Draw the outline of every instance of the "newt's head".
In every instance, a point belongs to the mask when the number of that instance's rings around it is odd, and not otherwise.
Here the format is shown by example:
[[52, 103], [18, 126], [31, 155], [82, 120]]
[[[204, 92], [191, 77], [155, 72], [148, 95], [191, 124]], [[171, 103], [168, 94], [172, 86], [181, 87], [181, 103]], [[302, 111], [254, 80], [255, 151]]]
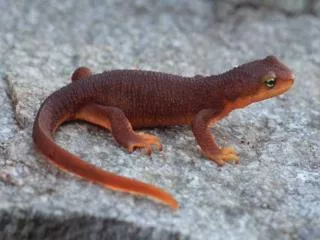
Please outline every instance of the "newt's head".
[[295, 77], [291, 70], [277, 59], [276, 57], [272, 56], [268, 56], [268, 57], [245, 64], [238, 67], [235, 70], [238, 80], [236, 84], [241, 90], [236, 100], [236, 107], [243, 107], [251, 103], [267, 99], [278, 95], [285, 92], [290, 89], [294, 82]]

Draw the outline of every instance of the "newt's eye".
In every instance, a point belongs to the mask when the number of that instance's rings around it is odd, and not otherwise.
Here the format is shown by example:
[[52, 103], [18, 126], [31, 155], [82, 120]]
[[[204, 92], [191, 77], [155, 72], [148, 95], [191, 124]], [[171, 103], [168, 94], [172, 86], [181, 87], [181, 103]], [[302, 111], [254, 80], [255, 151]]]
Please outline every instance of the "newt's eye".
[[269, 88], [273, 88], [275, 86], [276, 82], [276, 78], [270, 78], [268, 79], [267, 79], [264, 81], [265, 85]]

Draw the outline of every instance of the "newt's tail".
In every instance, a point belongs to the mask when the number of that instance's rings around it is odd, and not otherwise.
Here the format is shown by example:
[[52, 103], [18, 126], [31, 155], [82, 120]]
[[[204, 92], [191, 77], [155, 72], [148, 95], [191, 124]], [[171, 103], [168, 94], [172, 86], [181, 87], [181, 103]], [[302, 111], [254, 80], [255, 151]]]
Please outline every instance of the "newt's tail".
[[177, 201], [168, 193], [156, 187], [136, 180], [124, 177], [100, 169], [82, 160], [56, 144], [53, 139], [53, 134], [58, 127], [65, 121], [70, 120], [67, 113], [63, 114], [66, 110], [65, 105], [57, 103], [58, 101], [54, 93], [42, 104], [34, 123], [33, 134], [33, 138], [36, 149], [47, 157], [52, 162], [61, 169], [74, 174], [87, 180], [101, 185], [107, 188], [120, 191], [127, 192], [137, 195], [148, 197], [166, 204], [175, 209], [179, 206]]

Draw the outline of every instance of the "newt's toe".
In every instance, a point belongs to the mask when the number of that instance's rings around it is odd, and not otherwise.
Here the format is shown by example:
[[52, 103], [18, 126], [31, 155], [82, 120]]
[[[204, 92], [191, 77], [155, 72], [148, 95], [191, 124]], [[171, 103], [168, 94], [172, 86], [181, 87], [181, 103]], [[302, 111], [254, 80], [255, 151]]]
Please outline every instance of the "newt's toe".
[[237, 154], [235, 150], [231, 147], [226, 147], [221, 149], [222, 155], [222, 159], [227, 162], [235, 162], [237, 165], [240, 161], [240, 157]]
[[162, 144], [160, 142], [159, 138], [150, 134], [142, 133], [141, 132], [136, 134], [140, 137], [141, 141], [142, 141], [149, 144], [150, 145], [152, 145], [156, 147], [158, 151], [161, 151], [162, 149]]
[[129, 139], [127, 148], [129, 152], [131, 152], [138, 148], [143, 148], [145, 151], [147, 155], [151, 155], [153, 148], [151, 147], [155, 146], [159, 152], [160, 151], [162, 150], [162, 144], [161, 144], [159, 139], [156, 137], [152, 135], [143, 133], [136, 133]]
[[226, 164], [227, 163], [234, 163], [238, 164], [240, 161], [240, 157], [239, 157], [234, 149], [230, 147], [226, 147], [219, 150], [220, 151], [208, 152], [204, 153], [205, 156], [216, 163], [218, 166], [222, 166]]

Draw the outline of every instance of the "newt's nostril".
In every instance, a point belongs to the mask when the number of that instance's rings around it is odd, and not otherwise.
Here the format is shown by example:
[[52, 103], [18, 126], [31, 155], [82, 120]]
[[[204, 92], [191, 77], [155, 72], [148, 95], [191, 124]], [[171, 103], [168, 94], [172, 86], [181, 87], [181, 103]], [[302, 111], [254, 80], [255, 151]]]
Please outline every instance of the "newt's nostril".
[[295, 74], [291, 73], [290, 78], [293, 82], [296, 78]]

